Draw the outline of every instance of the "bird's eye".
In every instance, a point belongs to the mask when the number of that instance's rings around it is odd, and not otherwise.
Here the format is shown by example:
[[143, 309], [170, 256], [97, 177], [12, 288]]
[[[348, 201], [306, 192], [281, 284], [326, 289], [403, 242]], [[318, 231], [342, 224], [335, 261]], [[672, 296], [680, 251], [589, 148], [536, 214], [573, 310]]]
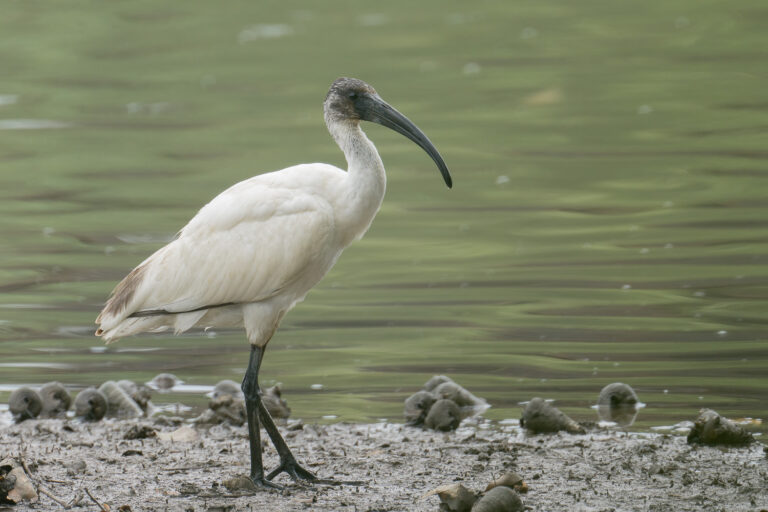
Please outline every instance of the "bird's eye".
[[355, 91], [353, 91], [348, 94], [349, 99], [354, 100], [356, 100], [358, 97], [358, 93]]

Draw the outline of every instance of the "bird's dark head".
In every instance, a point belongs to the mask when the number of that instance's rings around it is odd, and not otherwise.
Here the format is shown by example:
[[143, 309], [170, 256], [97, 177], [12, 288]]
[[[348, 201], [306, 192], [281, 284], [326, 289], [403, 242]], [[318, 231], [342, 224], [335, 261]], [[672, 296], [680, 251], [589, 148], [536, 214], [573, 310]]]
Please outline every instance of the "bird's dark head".
[[376, 123], [387, 127], [403, 135], [424, 149], [437, 165], [448, 187], [452, 187], [452, 179], [445, 163], [437, 150], [422, 131], [406, 117], [387, 103], [378, 95], [373, 87], [359, 79], [342, 77], [334, 81], [329, 90], [324, 103], [324, 113], [326, 122], [330, 130], [333, 125], [348, 123], [358, 124], [362, 120]]
[[374, 88], [359, 79], [342, 77], [336, 80], [331, 86], [325, 99], [324, 108], [326, 117], [331, 116], [335, 121], [350, 120], [354, 121], [365, 120], [365, 116], [368, 111], [373, 98], [378, 96]]

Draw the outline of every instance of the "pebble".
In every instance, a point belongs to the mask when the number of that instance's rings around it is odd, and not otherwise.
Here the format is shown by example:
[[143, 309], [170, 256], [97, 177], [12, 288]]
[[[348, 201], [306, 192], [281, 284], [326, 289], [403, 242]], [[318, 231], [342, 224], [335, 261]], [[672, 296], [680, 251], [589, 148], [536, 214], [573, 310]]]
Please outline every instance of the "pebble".
[[218, 382], [215, 386], [213, 390], [209, 395], [214, 399], [222, 395], [227, 394], [232, 396], [235, 398], [244, 399], [243, 393], [241, 387], [241, 385], [232, 380], [226, 379]]
[[37, 501], [38, 496], [34, 486], [25, 473], [24, 470], [14, 459], [8, 457], [0, 461], [0, 504], [9, 502], [13, 504], [17, 504], [23, 501]]
[[430, 391], [420, 390], [406, 399], [404, 407], [404, 415], [406, 420], [409, 424], [414, 426], [423, 424], [430, 409], [437, 400], [436, 395]]
[[43, 404], [42, 399], [38, 393], [30, 388], [26, 387], [20, 387], [13, 391], [9, 398], [9, 409], [18, 423], [28, 419], [36, 418], [42, 410]]
[[475, 503], [470, 510], [473, 512], [519, 512], [525, 509], [518, 494], [513, 490], [505, 486], [497, 486], [490, 490]]
[[143, 416], [144, 412], [138, 404], [114, 381], [105, 381], [98, 389], [103, 393], [107, 400], [108, 406], [108, 415], [121, 418], [134, 418]]
[[601, 420], [615, 423], [623, 427], [631, 426], [637, 417], [639, 400], [635, 392], [629, 385], [620, 382], [617, 382], [606, 385], [599, 394], [597, 408], [598, 414]]
[[60, 417], [64, 417], [72, 404], [72, 399], [66, 388], [60, 382], [50, 382], [43, 385], [39, 392], [41, 398], [43, 402], [41, 416], [51, 418]]
[[427, 415], [424, 423], [427, 427], [435, 430], [444, 431], [455, 430], [458, 426], [461, 420], [459, 407], [453, 401], [445, 399], [440, 399], [435, 402], [430, 409]]
[[129, 380], [121, 380], [116, 383], [127, 395], [131, 397], [138, 406], [142, 409], [144, 416], [149, 416], [154, 406], [151, 402], [151, 398], [152, 392], [150, 388], [144, 385], [140, 386], [134, 382]]
[[108, 409], [108, 404], [107, 397], [100, 391], [94, 387], [90, 387], [83, 390], [76, 396], [75, 403], [75, 416], [81, 418], [87, 421], [99, 421], [104, 417]]
[[581, 434], [585, 433], [584, 428], [561, 411], [541, 398], [537, 397], [528, 402], [524, 410], [520, 423], [523, 427], [533, 433], [549, 433], [561, 431], [566, 431], [572, 433]]
[[435, 375], [427, 381], [427, 383], [422, 387], [427, 391], [432, 391], [440, 385], [446, 382], [454, 382], [449, 377], [442, 375]]
[[437, 495], [441, 501], [440, 510], [448, 512], [469, 512], [477, 499], [477, 494], [460, 483], [453, 483], [440, 486], [424, 494], [420, 499], [424, 499], [430, 496]]
[[172, 432], [158, 432], [157, 434], [158, 440], [176, 442], [184, 443], [193, 442], [199, 439], [199, 435], [197, 431], [188, 426], [182, 426]]
[[282, 393], [279, 384], [263, 390], [262, 396], [262, 400], [267, 410], [273, 419], [280, 420], [284, 420], [290, 417], [291, 411], [286, 402], [282, 397]]
[[628, 385], [620, 382], [616, 382], [606, 385], [601, 391], [598, 398], [598, 405], [615, 408], [625, 406], [630, 406], [635, 407], [638, 402], [638, 398], [634, 390]]
[[498, 486], [503, 486], [508, 487], [518, 492], [524, 493], [527, 492], [528, 488], [527, 484], [523, 481], [522, 477], [516, 473], [512, 472], [507, 472], [489, 483], [485, 490], [486, 492]]
[[473, 406], [480, 400], [463, 387], [452, 381], [442, 383], [434, 389], [434, 393], [441, 397], [441, 398], [450, 400], [460, 407]]
[[688, 444], [721, 445], [744, 446], [756, 442], [751, 433], [746, 430], [741, 426], [726, 418], [721, 416], [713, 410], [709, 409], [702, 409], [699, 415], [687, 437]]
[[222, 483], [223, 486], [230, 491], [245, 490], [252, 491], [256, 491], [257, 489], [255, 485], [251, 479], [247, 476], [241, 475], [228, 480], [224, 480]]
[[164, 392], [171, 390], [175, 386], [184, 383], [180, 380], [173, 374], [169, 373], [161, 373], [156, 376], [150, 381], [146, 383], [149, 387]]
[[[404, 415], [408, 424], [412, 426], [422, 425], [438, 430], [454, 430], [462, 420], [482, 413], [490, 407], [486, 401], [477, 397], [445, 375], [436, 375], [429, 379], [421, 391], [417, 392], [406, 399], [404, 409]], [[456, 407], [451, 407], [447, 402], [451, 402]]]

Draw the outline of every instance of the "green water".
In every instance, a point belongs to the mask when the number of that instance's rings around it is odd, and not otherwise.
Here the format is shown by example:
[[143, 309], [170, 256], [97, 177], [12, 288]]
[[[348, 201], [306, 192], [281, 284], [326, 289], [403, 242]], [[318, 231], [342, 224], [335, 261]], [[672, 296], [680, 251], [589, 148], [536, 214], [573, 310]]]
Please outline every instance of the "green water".
[[[631, 384], [647, 405], [637, 420], [641, 429], [691, 419], [703, 405], [735, 418], [768, 416], [768, 34], [768, 8], [763, 1], [592, 2], [205, 2], [176, 0], [168, 2], [7, 2], [0, 25], [0, 386], [58, 380], [76, 387], [124, 377], [142, 382], [170, 370], [191, 384], [210, 384], [222, 378], [240, 379], [249, 349], [240, 331], [128, 338], [102, 352], [92, 332], [94, 319], [114, 283], [172, 235], [210, 198], [237, 180], [300, 162], [345, 163], [323, 126], [321, 104], [329, 83], [341, 75], [363, 78], [428, 133], [451, 167], [456, 186], [448, 191], [429, 158], [409, 141], [377, 125], [365, 126], [388, 167], [389, 187], [383, 207], [367, 236], [347, 250], [332, 271], [286, 319], [266, 354], [262, 380], [281, 382], [295, 416], [314, 422], [329, 414], [348, 421], [400, 420], [403, 399], [435, 373], [446, 373], [492, 403], [489, 419], [518, 417], [518, 402], [538, 395], [554, 399], [578, 420], [596, 419], [590, 407], [602, 385], [619, 380]], [[171, 394], [167, 399], [202, 405], [204, 398]]]

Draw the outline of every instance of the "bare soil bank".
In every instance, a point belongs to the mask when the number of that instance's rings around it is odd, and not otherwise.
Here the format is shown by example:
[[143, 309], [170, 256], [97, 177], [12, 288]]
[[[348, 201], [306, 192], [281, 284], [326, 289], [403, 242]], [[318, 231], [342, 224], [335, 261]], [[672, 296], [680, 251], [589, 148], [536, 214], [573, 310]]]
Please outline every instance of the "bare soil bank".
[[[275, 480], [288, 486], [284, 491], [250, 493], [226, 489], [222, 482], [248, 472], [246, 427], [215, 426], [208, 428], [193, 427], [198, 439], [190, 441], [165, 440], [155, 437], [128, 440], [123, 438], [130, 428], [147, 424], [161, 432], [172, 432], [176, 426], [158, 426], [147, 420], [113, 420], [90, 424], [59, 420], [36, 420], [0, 429], [0, 456], [23, 457], [36, 483], [67, 504], [87, 489], [99, 502], [108, 504], [111, 511], [130, 510], [249, 511], [438, 511], [438, 496], [420, 499], [428, 490], [457, 481], [474, 490], [483, 490], [488, 482], [505, 471], [517, 471], [525, 480], [531, 490], [521, 498], [529, 511], [757, 511], [768, 508], [768, 459], [760, 442], [745, 448], [717, 448], [687, 445], [684, 437], [599, 431], [582, 435], [562, 434], [539, 436], [465, 427], [451, 433], [439, 433], [396, 424], [368, 424], [300, 425], [282, 429], [297, 458], [320, 477], [365, 482], [355, 485], [307, 487], [292, 483], [283, 474]], [[1, 506], [0, 510], [63, 510], [63, 506], [42, 494], [38, 502]], [[265, 465], [268, 469], [278, 464], [274, 448], [265, 445]], [[96, 510], [96, 505], [86, 494], [74, 510]]]

